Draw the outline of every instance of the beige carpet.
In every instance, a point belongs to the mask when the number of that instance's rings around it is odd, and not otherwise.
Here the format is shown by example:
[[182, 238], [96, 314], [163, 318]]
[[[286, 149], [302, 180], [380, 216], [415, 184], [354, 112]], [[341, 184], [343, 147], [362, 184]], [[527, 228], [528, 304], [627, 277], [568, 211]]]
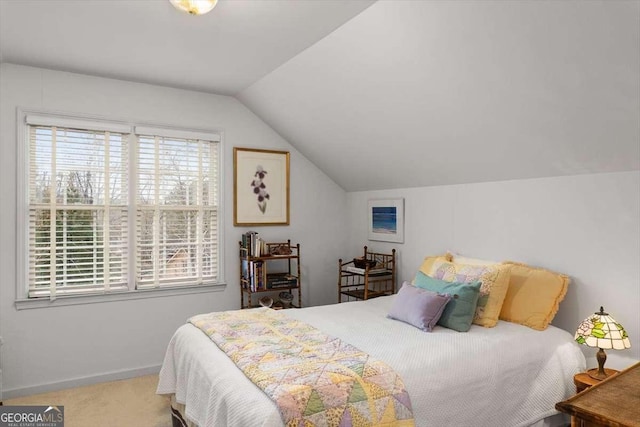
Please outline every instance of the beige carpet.
[[65, 427], [111, 427], [115, 426], [132, 427], [171, 427], [171, 421], [168, 397], [155, 395], [158, 378], [155, 374], [131, 379], [98, 384], [8, 400], [4, 400], [4, 405], [53, 405], [64, 406], [65, 422]]

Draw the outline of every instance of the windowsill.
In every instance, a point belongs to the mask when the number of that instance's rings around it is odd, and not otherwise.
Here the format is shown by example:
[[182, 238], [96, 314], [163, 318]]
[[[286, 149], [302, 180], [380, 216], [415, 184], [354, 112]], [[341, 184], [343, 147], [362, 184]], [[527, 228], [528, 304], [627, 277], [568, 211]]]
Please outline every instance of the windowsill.
[[129, 300], [192, 294], [216, 292], [223, 291], [226, 287], [225, 283], [159, 288], [117, 292], [106, 294], [92, 294], [59, 296], [53, 301], [47, 298], [42, 298], [20, 299], [15, 301], [16, 310], [56, 307], [72, 305], [77, 305]]

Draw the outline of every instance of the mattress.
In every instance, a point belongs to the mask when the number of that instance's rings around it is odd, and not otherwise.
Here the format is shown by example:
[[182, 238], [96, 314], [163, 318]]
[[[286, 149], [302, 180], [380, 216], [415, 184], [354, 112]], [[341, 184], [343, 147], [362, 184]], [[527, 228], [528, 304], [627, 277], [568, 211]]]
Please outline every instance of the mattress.
[[[518, 324], [501, 321], [493, 329], [473, 325], [469, 332], [462, 333], [440, 327], [429, 333], [386, 317], [395, 295], [369, 300], [285, 311], [288, 316], [308, 323], [330, 335], [337, 337], [384, 361], [400, 374], [410, 395], [417, 426], [530, 426], [557, 413], [554, 404], [574, 394], [573, 375], [585, 369], [585, 358], [569, 332], [551, 326], [544, 331], [537, 331]], [[178, 329], [169, 343], [161, 371], [157, 394], [173, 394], [177, 402], [184, 405], [184, 417], [199, 426], [282, 426], [280, 415], [274, 403], [238, 369], [230, 359], [201, 331], [189, 323]]]

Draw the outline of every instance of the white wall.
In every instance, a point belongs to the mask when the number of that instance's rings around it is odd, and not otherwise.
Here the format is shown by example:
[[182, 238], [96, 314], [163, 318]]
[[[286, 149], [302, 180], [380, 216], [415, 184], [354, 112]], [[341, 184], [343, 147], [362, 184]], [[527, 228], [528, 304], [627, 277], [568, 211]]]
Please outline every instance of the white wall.
[[[399, 282], [412, 279], [423, 258], [450, 250], [469, 256], [493, 260], [511, 260], [529, 263], [567, 274], [572, 280], [567, 294], [554, 321], [555, 325], [573, 333], [579, 322], [602, 306], [627, 329], [633, 347], [628, 351], [608, 351], [607, 367], [624, 368], [640, 357], [640, 171], [446, 186], [349, 193], [351, 253], [360, 253], [364, 244], [378, 250], [389, 250], [394, 246], [399, 252]], [[397, 198], [405, 198], [405, 243], [401, 244], [367, 241], [367, 200], [373, 198]], [[594, 350], [584, 347], [590, 365], [594, 364]]]
[[[287, 150], [291, 152], [291, 225], [286, 227], [251, 227], [268, 239], [290, 239], [301, 244], [304, 304], [326, 304], [335, 300], [335, 254], [343, 248], [346, 240], [346, 193], [277, 134], [234, 98], [6, 64], [0, 64], [0, 71], [0, 270], [0, 335], [4, 340], [2, 360], [4, 398], [76, 384], [155, 371], [162, 362], [166, 345], [175, 329], [196, 313], [239, 308], [237, 241], [246, 229], [233, 227], [233, 185], [232, 150], [234, 146]], [[202, 129], [221, 129], [225, 139], [224, 208], [226, 291], [199, 294], [17, 311], [14, 306], [16, 279], [16, 107], [83, 114]]]
[[[232, 227], [232, 146], [273, 148], [291, 151], [291, 225], [287, 227], [262, 227], [257, 230], [268, 239], [290, 238], [302, 244], [304, 303], [316, 305], [336, 302], [336, 261], [359, 254], [364, 244], [381, 251], [395, 247], [399, 250], [400, 280], [410, 279], [424, 256], [450, 250], [476, 257], [517, 260], [563, 272], [574, 279], [554, 324], [572, 332], [579, 321], [602, 305], [627, 328], [634, 348], [623, 352], [608, 351], [611, 367], [627, 367], [630, 358], [640, 359], [640, 172], [632, 172], [353, 193], [346, 193], [234, 98], [12, 65], [3, 63], [0, 67], [0, 303], [0, 334], [5, 342], [2, 352], [4, 398], [76, 384], [155, 371], [163, 359], [165, 347], [175, 329], [194, 313], [239, 308], [237, 240], [245, 229]], [[225, 267], [228, 286], [225, 291], [190, 295], [17, 311], [14, 306], [16, 273], [16, 111], [17, 107], [87, 114], [186, 127], [222, 129], [225, 136]], [[367, 241], [366, 210], [368, 198], [405, 197], [405, 243], [396, 245]]]

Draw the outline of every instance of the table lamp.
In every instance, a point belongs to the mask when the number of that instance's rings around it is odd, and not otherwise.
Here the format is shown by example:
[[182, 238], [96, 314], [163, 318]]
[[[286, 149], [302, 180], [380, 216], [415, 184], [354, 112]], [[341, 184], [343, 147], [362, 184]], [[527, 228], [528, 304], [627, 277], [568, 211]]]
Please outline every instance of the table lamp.
[[610, 349], [623, 350], [631, 347], [628, 335], [622, 325], [617, 322], [607, 313], [600, 306], [600, 311], [595, 313], [587, 318], [579, 325], [574, 337], [576, 342], [580, 344], [599, 349], [596, 355], [598, 363], [598, 368], [587, 371], [590, 377], [599, 380], [605, 379], [609, 376], [604, 369], [604, 364], [606, 360], [606, 354], [604, 349]]

